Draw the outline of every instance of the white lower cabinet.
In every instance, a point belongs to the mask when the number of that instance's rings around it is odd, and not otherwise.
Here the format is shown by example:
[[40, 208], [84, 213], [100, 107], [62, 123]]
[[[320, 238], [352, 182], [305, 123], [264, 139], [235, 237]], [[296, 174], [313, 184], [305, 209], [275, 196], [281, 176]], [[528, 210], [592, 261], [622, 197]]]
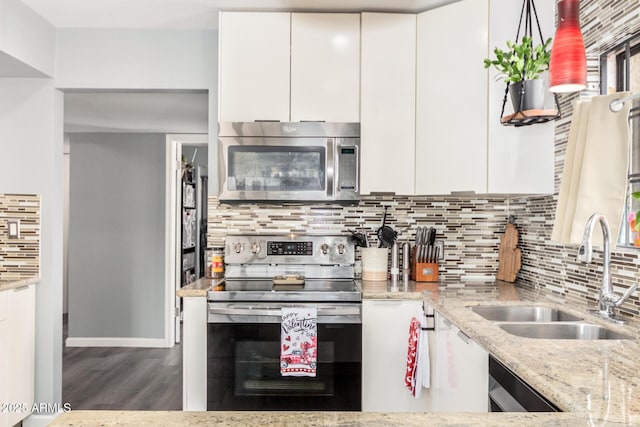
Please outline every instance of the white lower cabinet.
[[34, 369], [35, 347], [35, 285], [0, 292], [0, 305], [3, 300], [7, 303], [5, 321], [0, 320], [0, 340], [3, 344], [0, 350], [0, 392], [1, 400], [8, 405], [7, 410], [0, 418], [0, 426], [12, 426], [18, 423], [29, 415], [34, 401]]
[[488, 353], [444, 317], [425, 304], [427, 314], [435, 313], [435, 319], [428, 319], [428, 326], [435, 325], [435, 331], [428, 332], [431, 379], [430, 388], [422, 389], [419, 399], [414, 398], [404, 384], [404, 377], [406, 369], [409, 323], [412, 317], [417, 316], [423, 301], [401, 300], [364, 300], [363, 304], [362, 339], [362, 411], [370, 412], [488, 412]]
[[416, 316], [421, 305], [422, 301], [384, 300], [363, 300], [362, 317], [362, 412], [421, 412], [430, 411], [430, 391], [424, 388], [419, 399], [414, 398], [404, 384], [404, 376], [406, 369], [409, 325], [412, 317]]
[[[8, 403], [8, 386], [7, 388], [9, 370], [8, 369], [8, 351], [9, 347], [7, 342], [8, 340], [8, 320], [7, 322], [9, 304], [8, 303], [8, 291], [0, 292], [0, 403]], [[8, 425], [8, 413], [0, 409], [0, 426], [4, 427]]]
[[488, 365], [489, 357], [488, 352], [468, 337], [437, 311], [435, 317], [435, 351], [432, 355], [432, 362], [435, 361], [432, 371], [431, 395], [433, 399], [431, 408], [435, 412], [488, 412]]

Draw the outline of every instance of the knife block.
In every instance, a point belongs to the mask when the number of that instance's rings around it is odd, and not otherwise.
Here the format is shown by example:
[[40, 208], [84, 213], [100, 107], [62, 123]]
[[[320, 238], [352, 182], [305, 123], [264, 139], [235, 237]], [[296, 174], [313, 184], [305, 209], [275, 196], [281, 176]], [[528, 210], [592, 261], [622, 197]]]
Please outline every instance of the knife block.
[[413, 281], [420, 282], [437, 282], [439, 279], [439, 263], [421, 263], [417, 262], [417, 251], [415, 246], [412, 254], [411, 277]]

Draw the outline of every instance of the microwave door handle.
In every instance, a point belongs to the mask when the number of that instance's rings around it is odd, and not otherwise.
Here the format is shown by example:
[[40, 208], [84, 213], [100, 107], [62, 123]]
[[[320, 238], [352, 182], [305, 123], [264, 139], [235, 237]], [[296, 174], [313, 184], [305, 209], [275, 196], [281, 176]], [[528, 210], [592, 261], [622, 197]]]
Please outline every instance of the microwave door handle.
[[327, 138], [326, 143], [326, 166], [326, 184], [327, 198], [332, 199], [334, 195], [334, 183], [337, 183], [337, 172], [335, 169], [335, 159], [337, 147], [334, 138]]
[[[356, 165], [356, 173], [355, 177], [356, 177], [354, 185], [355, 191], [355, 192], [359, 192], [359, 179], [360, 175], [359, 170], [360, 161], [356, 160], [355, 165]], [[355, 144], [353, 147], [355, 151], [355, 153], [356, 159], [360, 159], [359, 149], [358, 145], [357, 147]]]

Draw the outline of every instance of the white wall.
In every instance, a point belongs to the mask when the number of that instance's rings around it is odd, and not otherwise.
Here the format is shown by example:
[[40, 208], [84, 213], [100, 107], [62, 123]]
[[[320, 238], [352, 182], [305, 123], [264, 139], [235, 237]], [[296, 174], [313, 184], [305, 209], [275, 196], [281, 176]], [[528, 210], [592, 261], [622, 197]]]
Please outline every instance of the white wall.
[[53, 76], [54, 71], [56, 34], [55, 28], [48, 22], [18, 0], [0, 0], [0, 51], [15, 59], [17, 63], [22, 63], [21, 67], [27, 75], [23, 77], [33, 77], [39, 72], [47, 76]]
[[57, 34], [56, 73], [56, 87], [66, 90], [142, 90], [159, 91], [207, 90], [209, 94], [208, 132], [209, 136], [210, 194], [212, 189], [217, 189], [217, 174], [213, 166], [217, 163], [217, 78], [218, 32], [210, 30], [139, 30], [117, 29], [59, 29]]
[[69, 344], [92, 345], [136, 345], [120, 338], [134, 338], [139, 343], [161, 345], [164, 341], [165, 288], [164, 265], [165, 235], [165, 134], [152, 134], [83, 133], [70, 135], [69, 301]]
[[146, 30], [108, 29], [59, 29], [56, 59], [56, 84], [58, 88], [113, 89], [204, 89], [215, 88], [217, 84], [215, 78], [217, 63], [217, 33], [213, 31]]
[[0, 79], [0, 144], [2, 151], [0, 158], [0, 193], [41, 194], [41, 281], [36, 287], [36, 325], [35, 402], [61, 402], [62, 348], [62, 318], [63, 214], [63, 171], [62, 94], [55, 89], [51, 79]]

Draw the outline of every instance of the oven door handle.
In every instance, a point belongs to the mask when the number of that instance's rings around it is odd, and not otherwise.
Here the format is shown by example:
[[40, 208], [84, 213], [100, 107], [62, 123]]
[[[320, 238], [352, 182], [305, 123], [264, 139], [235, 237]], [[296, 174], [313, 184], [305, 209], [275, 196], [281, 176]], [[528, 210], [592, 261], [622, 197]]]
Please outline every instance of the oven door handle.
[[[241, 305], [229, 304], [221, 305], [214, 303], [209, 303], [208, 310], [208, 319], [209, 323], [243, 323], [247, 322], [266, 323], [280, 323], [282, 318], [281, 309], [284, 306], [304, 306], [295, 304], [278, 306], [270, 305], [266, 306], [256, 305]], [[355, 304], [345, 304], [341, 305], [335, 305], [317, 306], [317, 315], [318, 323], [361, 323], [361, 305]]]

